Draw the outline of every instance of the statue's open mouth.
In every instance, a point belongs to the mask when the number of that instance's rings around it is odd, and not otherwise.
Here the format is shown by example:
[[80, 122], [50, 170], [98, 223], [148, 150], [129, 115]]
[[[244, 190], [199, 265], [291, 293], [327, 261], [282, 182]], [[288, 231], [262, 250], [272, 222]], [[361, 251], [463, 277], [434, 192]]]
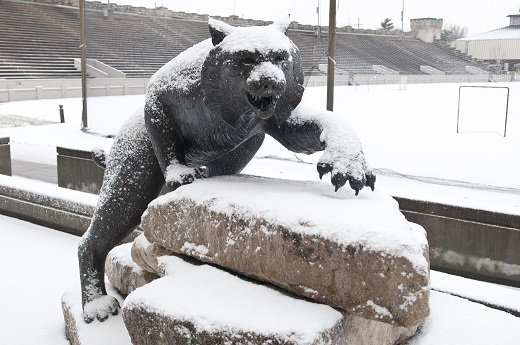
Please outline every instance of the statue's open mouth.
[[248, 91], [247, 98], [249, 102], [256, 110], [260, 117], [265, 118], [259, 114], [260, 113], [269, 113], [269, 116], [271, 116], [274, 109], [280, 96], [274, 95], [257, 96], [251, 95]]

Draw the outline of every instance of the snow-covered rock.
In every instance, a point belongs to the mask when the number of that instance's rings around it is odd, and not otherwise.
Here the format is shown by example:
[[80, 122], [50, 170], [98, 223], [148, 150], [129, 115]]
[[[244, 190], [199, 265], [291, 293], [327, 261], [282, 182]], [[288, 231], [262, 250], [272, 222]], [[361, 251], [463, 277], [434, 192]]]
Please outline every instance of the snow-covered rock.
[[131, 257], [134, 262], [142, 269], [153, 274], [161, 276], [165, 275], [160, 272], [159, 267], [158, 259], [160, 256], [171, 255], [173, 252], [162, 247], [158, 245], [150, 243], [142, 233], [132, 242], [131, 253]]
[[176, 253], [189, 255], [203, 261], [219, 265], [259, 280], [271, 283], [293, 293], [345, 310], [350, 314], [399, 326], [414, 327], [422, 323], [429, 312], [429, 274], [427, 242], [422, 228], [407, 221], [399, 211], [397, 203], [391, 198], [383, 194], [362, 191], [357, 198], [348, 190], [336, 192], [323, 183], [267, 179], [248, 176], [233, 176], [197, 181], [159, 198], [150, 204], [142, 219], [142, 227], [148, 240]]
[[[125, 327], [121, 313], [115, 316], [111, 316], [103, 322], [93, 322], [89, 324], [84, 322], [81, 298], [81, 289], [79, 284], [71, 287], [63, 293], [61, 301], [65, 324], [65, 330], [66, 336], [71, 345], [131, 345], [131, 340]], [[106, 284], [107, 292], [118, 299], [121, 305], [124, 299], [108, 282]]]
[[123, 294], [127, 295], [136, 289], [158, 278], [158, 275], [142, 269], [141, 267], [134, 262], [130, 256], [124, 254], [130, 251], [131, 243], [125, 243], [115, 248], [109, 253], [105, 262], [105, 272], [111, 284]]
[[[415, 333], [417, 327], [405, 328], [341, 313], [328, 306], [307, 301], [282, 293], [271, 286], [263, 285], [240, 278], [232, 274], [207, 265], [195, 264], [175, 256], [162, 256], [155, 259], [164, 278], [160, 278], [145, 286], [137, 289], [128, 296], [124, 303], [123, 312], [125, 323], [134, 345], [183, 343], [188, 344], [319, 344], [392, 345], [408, 338]], [[110, 269], [112, 273], [131, 271], [135, 265], [131, 260], [130, 247], [122, 244], [109, 254], [112, 259], [108, 265], [128, 266]], [[139, 248], [155, 248], [141, 237]], [[128, 276], [136, 278], [135, 273]]]

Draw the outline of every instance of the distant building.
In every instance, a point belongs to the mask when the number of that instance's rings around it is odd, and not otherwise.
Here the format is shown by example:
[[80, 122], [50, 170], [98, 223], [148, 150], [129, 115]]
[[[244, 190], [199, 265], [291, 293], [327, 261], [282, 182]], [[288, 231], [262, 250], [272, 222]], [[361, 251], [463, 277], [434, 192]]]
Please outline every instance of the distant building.
[[441, 38], [441, 32], [443, 24], [443, 20], [435, 18], [420, 18], [416, 19], [411, 19], [410, 24], [412, 35], [417, 38], [428, 43], [431, 43]]
[[511, 63], [517, 63], [520, 59], [520, 12], [508, 16], [510, 19], [510, 25], [506, 27], [494, 30], [473, 36], [460, 39], [456, 41], [454, 45], [456, 49], [473, 57], [482, 60], [493, 61], [499, 64], [503, 64], [504, 69], [511, 69]]

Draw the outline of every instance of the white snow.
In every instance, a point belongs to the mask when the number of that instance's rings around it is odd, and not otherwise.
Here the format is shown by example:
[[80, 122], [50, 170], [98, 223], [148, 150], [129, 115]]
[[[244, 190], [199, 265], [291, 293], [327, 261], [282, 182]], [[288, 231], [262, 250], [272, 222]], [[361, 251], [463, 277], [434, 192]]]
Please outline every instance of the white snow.
[[342, 316], [338, 311], [328, 306], [290, 297], [268, 287], [249, 283], [231, 274], [207, 265], [195, 266], [175, 257], [161, 257], [158, 261], [168, 275], [130, 293], [124, 303], [125, 307], [134, 307], [142, 305], [177, 319], [191, 322], [199, 331], [214, 332], [239, 330], [243, 332], [252, 332], [268, 335], [275, 335], [285, 340], [291, 340], [303, 345], [311, 343], [315, 335], [333, 327], [341, 320]]
[[472, 300], [518, 312], [520, 314], [520, 300], [517, 289], [508, 288], [501, 285], [478, 281], [473, 280], [444, 273], [435, 271], [431, 271], [431, 286], [434, 290], [451, 294], [458, 296], [463, 296]]
[[[175, 202], [182, 205], [182, 200], [187, 199], [198, 205], [203, 205], [211, 211], [231, 216], [238, 215], [244, 219], [256, 219], [259, 215], [268, 222], [285, 227], [302, 234], [318, 236], [345, 246], [352, 245], [398, 257], [405, 257], [410, 261], [419, 274], [427, 274], [428, 264], [423, 255], [426, 239], [424, 230], [420, 227], [412, 227], [400, 212], [397, 202], [385, 194], [377, 192], [362, 193], [357, 198], [348, 190], [344, 189], [337, 192], [321, 183], [306, 181], [297, 181], [239, 176], [225, 176], [197, 181], [158, 198], [149, 205], [157, 205]], [[244, 199], [244, 195], [251, 196]], [[186, 247], [193, 250], [197, 248]]]
[[512, 39], [520, 39], [520, 30], [517, 25], [513, 25], [498, 29], [471, 36], [459, 39], [461, 41], [489, 40]]
[[[69, 344], [64, 335], [64, 325], [60, 302], [64, 291], [67, 299], [76, 303], [74, 307], [75, 313], [81, 316], [79, 277], [76, 257], [79, 238], [77, 237], [0, 215], [0, 228], [1, 244], [0, 259], [3, 263], [1, 270], [3, 277], [0, 281], [0, 302], [2, 306], [0, 310], [0, 339], [2, 344], [17, 345], [34, 344], [65, 345]], [[464, 344], [481, 345], [497, 344], [504, 345], [517, 345], [520, 338], [520, 318], [463, 299], [432, 290], [430, 302], [431, 312], [419, 336], [411, 340], [410, 345]], [[480, 300], [504, 297], [505, 304], [515, 306], [520, 299], [520, 289], [510, 288], [496, 285], [493, 291], [481, 288], [484, 283], [453, 276], [432, 272], [431, 278], [433, 287], [442, 287], [465, 294], [470, 292]], [[129, 338], [121, 331], [123, 321], [120, 314], [115, 317], [111, 317], [103, 323], [80, 324], [81, 332], [90, 337], [91, 341], [84, 344], [130, 344]], [[198, 298], [193, 300], [194, 308], [206, 308]], [[175, 275], [176, 268], [182, 271], [182, 265], [169, 267], [167, 272]], [[206, 291], [210, 294], [218, 292], [211, 288], [212, 284], [206, 284]], [[188, 288], [179, 292], [183, 296], [187, 296], [191, 293]], [[110, 295], [117, 296], [114, 291], [110, 291]], [[223, 306], [222, 311], [230, 312]], [[187, 298], [184, 304], [190, 304]], [[204, 279], [204, 274], [198, 279]]]
[[[124, 322], [121, 316], [121, 312], [116, 316], [111, 316], [103, 322], [99, 322], [96, 320], [89, 324], [82, 322], [83, 313], [81, 303], [81, 289], [79, 284], [71, 286], [63, 292], [62, 301], [66, 303], [69, 307], [71, 312], [76, 320], [77, 333], [83, 344], [88, 345], [92, 344], [101, 345], [131, 345], [131, 341], [124, 325]], [[107, 282], [107, 290], [110, 296], [115, 297], [122, 306], [124, 298]], [[15, 342], [11, 344], [27, 344], [22, 342], [18, 343]], [[45, 343], [46, 344], [58, 344], [53, 342]], [[37, 342], [27, 342], [28, 344]]]
[[347, 120], [345, 115], [338, 112], [328, 112], [326, 111], [316, 112], [316, 107], [311, 105], [309, 100], [303, 100], [287, 121], [295, 123], [316, 123], [321, 127], [322, 131], [320, 138], [321, 141], [326, 143], [326, 147], [323, 154], [318, 161], [320, 163], [327, 163], [332, 165], [332, 173], [342, 172], [347, 174], [359, 181], [363, 181], [365, 173], [370, 171], [363, 157], [357, 154], [362, 151], [362, 146], [354, 130]]
[[417, 336], [411, 339], [407, 345], [433, 345], [488, 344], [512, 345], [518, 344], [520, 337], [520, 319], [507, 313], [488, 308], [480, 304], [470, 303], [464, 299], [441, 293], [432, 290], [430, 297], [430, 314]]
[[[520, 157], [517, 153], [520, 142], [520, 85], [516, 83], [501, 84], [510, 88], [508, 133], [505, 138], [495, 133], [456, 133], [458, 84], [408, 85], [407, 91], [399, 91], [397, 86], [336, 87], [335, 111], [346, 116], [357, 132], [372, 168], [398, 172], [394, 175], [379, 173], [375, 189], [393, 195], [520, 215]], [[0, 215], [2, 275], [0, 282], [0, 342], [8, 344], [65, 344], [63, 319], [59, 302], [64, 289], [78, 282], [77, 251], [78, 238]], [[113, 140], [99, 136], [85, 134], [80, 131], [81, 98], [0, 103], [0, 117], [15, 115], [59, 122], [58, 104], [64, 104], [66, 123], [30, 127], [0, 128], [0, 137], [11, 137], [12, 158], [56, 165], [56, 145], [87, 150], [97, 147], [109, 148]], [[466, 344], [480, 345], [495, 344], [516, 345], [520, 336], [520, 319], [460, 298], [433, 291], [431, 299], [432, 311], [421, 335], [413, 340], [414, 345], [439, 344]], [[315, 165], [320, 155], [295, 155], [268, 138], [259, 152], [243, 172], [268, 177], [318, 181]], [[106, 134], [115, 134], [125, 119], [144, 102], [144, 96], [89, 98], [89, 125], [91, 131]], [[489, 289], [478, 282], [432, 273], [431, 282], [433, 288], [454, 293], [517, 310], [520, 293], [518, 289], [502, 287]], [[39, 190], [94, 204], [96, 196], [62, 189], [43, 183], [15, 177], [0, 177], [0, 183], [35, 191]], [[304, 97], [325, 106], [325, 88], [308, 88]], [[452, 186], [424, 183], [424, 179], [447, 179]], [[370, 191], [362, 190], [359, 196], [370, 195]], [[466, 182], [471, 188], [465, 187], [456, 181]], [[479, 185], [489, 186], [488, 190], [481, 190]], [[349, 193], [346, 188], [338, 193]], [[413, 178], [402, 178], [403, 174]]]
[[285, 84], [285, 76], [282, 70], [274, 65], [272, 62], [262, 62], [252, 70], [247, 80], [248, 84], [254, 81], [260, 81], [263, 77], [267, 76], [274, 79], [277, 83], [281, 83]]
[[231, 29], [227, 28], [225, 30], [229, 33], [219, 45], [222, 51], [231, 53], [235, 52], [246, 51], [253, 53], [258, 52], [264, 54], [270, 52], [286, 51], [296, 50], [298, 49], [286, 35], [283, 29], [284, 24], [275, 23], [275, 25], [255, 27], [235, 27]]
[[[150, 99], [154, 99], [154, 95], [158, 95], [158, 90], [165, 90], [168, 88], [175, 88], [182, 91], [187, 91], [193, 89], [193, 86], [200, 82], [200, 73], [204, 61], [208, 53], [213, 47], [210, 38], [195, 45], [190, 49], [182, 52], [177, 57], [166, 64], [157, 71], [152, 77], [149, 82], [150, 87], [146, 88]], [[147, 106], [152, 107], [156, 105], [152, 102], [148, 102]]]

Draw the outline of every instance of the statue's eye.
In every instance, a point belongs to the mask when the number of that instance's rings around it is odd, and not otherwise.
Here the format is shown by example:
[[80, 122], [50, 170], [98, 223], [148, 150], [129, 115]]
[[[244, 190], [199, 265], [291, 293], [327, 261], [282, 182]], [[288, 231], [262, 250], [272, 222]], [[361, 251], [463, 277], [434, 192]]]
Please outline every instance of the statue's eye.
[[251, 57], [247, 57], [243, 59], [242, 58], [242, 63], [248, 65], [256, 64], [255, 63], [255, 59]]
[[275, 62], [282, 62], [286, 60], [286, 57], [282, 55], [277, 55], [275, 58]]

